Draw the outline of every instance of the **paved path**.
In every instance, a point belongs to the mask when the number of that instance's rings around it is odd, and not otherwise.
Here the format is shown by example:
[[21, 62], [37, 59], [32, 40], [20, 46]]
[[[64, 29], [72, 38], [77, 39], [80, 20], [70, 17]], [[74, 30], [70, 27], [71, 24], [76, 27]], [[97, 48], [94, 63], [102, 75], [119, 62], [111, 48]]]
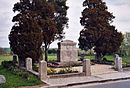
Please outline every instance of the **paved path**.
[[[51, 87], [52, 88], [58, 88], [54, 86], [65, 86], [65, 88], [72, 88], [70, 87], [74, 85], [78, 85], [92, 83], [98, 82], [96, 83], [100, 82], [99, 83], [110, 81], [120, 80], [124, 79], [128, 79], [129, 78], [130, 80], [130, 71], [128, 72], [121, 72], [108, 74], [98, 75], [86, 77], [87, 76], [77, 77], [64, 78], [52, 79], [46, 80], [46, 81]], [[47, 87], [40, 87], [43, 88], [49, 88]]]
[[113, 69], [113, 66], [109, 65], [97, 64], [96, 64], [91, 66], [91, 71], [92, 75], [105, 74], [118, 72]]

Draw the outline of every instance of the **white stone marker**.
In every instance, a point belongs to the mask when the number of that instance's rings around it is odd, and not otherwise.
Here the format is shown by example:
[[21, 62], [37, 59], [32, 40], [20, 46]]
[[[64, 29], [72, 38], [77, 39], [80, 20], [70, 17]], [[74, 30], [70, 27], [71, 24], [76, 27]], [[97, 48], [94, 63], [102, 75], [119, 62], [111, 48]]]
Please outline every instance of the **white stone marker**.
[[33, 70], [32, 69], [32, 59], [30, 58], [26, 58], [26, 69], [29, 71]]
[[122, 66], [122, 59], [123, 58], [119, 57], [119, 55], [115, 54], [114, 59], [115, 66], [114, 64], [114, 66], [115, 70], [119, 71], [123, 71]]
[[91, 76], [91, 67], [90, 60], [88, 59], [84, 59], [83, 64], [83, 73], [84, 71], [86, 76]]
[[40, 80], [46, 80], [47, 78], [47, 62], [43, 60], [41, 62], [40, 60], [39, 67], [39, 76]]

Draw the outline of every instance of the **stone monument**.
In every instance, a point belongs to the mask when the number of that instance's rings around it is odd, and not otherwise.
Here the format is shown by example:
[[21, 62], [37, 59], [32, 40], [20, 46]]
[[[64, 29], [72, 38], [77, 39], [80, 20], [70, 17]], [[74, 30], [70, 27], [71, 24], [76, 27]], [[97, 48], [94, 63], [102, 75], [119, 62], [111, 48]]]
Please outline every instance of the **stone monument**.
[[47, 78], [47, 62], [42, 60], [41, 62], [40, 60], [39, 67], [39, 76], [40, 80], [46, 80]]
[[28, 71], [32, 71], [32, 59], [30, 58], [26, 58], [26, 68]]
[[78, 61], [78, 51], [76, 47], [76, 43], [70, 40], [65, 40], [63, 41], [58, 43], [57, 57], [58, 62], [68, 62], [72, 61], [73, 62]]
[[122, 66], [122, 58], [118, 56], [120, 55], [115, 54], [114, 59], [115, 67], [114, 65], [115, 70], [119, 71], [123, 71]]

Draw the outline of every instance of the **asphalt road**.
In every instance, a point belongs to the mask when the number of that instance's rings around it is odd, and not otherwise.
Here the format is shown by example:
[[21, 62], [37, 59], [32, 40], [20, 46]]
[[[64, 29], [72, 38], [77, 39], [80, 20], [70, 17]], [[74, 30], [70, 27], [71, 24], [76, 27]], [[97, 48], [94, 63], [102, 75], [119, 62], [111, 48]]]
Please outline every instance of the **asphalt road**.
[[112, 83], [105, 84], [101, 84], [92, 86], [88, 86], [80, 87], [81, 88], [130, 88], [130, 80], [128, 81], [124, 81]]

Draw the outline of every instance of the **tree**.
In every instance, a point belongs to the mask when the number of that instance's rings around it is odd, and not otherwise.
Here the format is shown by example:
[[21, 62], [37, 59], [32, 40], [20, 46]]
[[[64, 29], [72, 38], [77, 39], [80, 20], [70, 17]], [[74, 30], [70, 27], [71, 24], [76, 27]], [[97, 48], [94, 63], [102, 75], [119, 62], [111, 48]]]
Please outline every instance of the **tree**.
[[82, 13], [82, 16], [80, 22], [82, 26], [84, 26], [83, 30], [80, 32], [79, 43], [79, 47], [82, 49], [90, 48], [88, 49], [94, 48], [95, 53], [96, 51], [95, 59], [99, 60], [100, 61], [103, 56], [107, 54], [111, 54], [117, 51], [119, 48], [123, 39], [122, 34], [123, 33], [117, 32], [117, 31], [113, 25], [111, 25], [112, 22], [115, 17], [111, 14], [113, 13], [108, 12], [106, 4], [101, 0], [85, 0], [83, 3], [83, 7], [85, 7], [85, 8]]
[[124, 39], [120, 47], [120, 51], [119, 49], [118, 53], [123, 56], [127, 55], [130, 56], [130, 33], [128, 32], [127, 32], [123, 35]]
[[0, 54], [1, 56], [4, 52], [5, 54], [5, 49], [1, 47], [0, 48]]
[[52, 4], [53, 6], [54, 4], [55, 12], [54, 20], [56, 23], [56, 27], [58, 30], [58, 32], [56, 36], [57, 37], [55, 38], [60, 40], [64, 38], [64, 33], [65, 35], [64, 30], [64, 28], [67, 27], [68, 29], [68, 18], [66, 17], [68, 8], [70, 7], [66, 6], [66, 1], [68, 0], [48, 0], [48, 2]]
[[124, 35], [124, 42], [126, 46], [130, 47], [130, 32], [126, 32]]
[[[46, 30], [44, 26], [43, 28], [43, 25], [47, 25], [47, 27], [49, 23], [54, 24], [53, 20], [52, 19], [54, 16], [54, 11], [53, 6], [47, 3], [46, 0], [20, 0], [20, 2], [16, 3], [14, 6], [13, 11], [16, 12], [16, 11], [19, 12], [16, 16], [14, 16], [12, 21], [15, 22], [14, 26], [13, 26], [9, 35], [10, 47], [14, 54], [17, 54], [21, 61], [21, 63], [24, 63], [25, 59], [25, 58], [30, 57], [33, 59], [33, 62], [39, 60], [42, 54], [41, 46], [45, 39], [44, 35]], [[52, 32], [48, 31], [49, 32], [51, 33]]]
[[[44, 40], [43, 38], [44, 42], [45, 52], [45, 61], [48, 61], [48, 56], [47, 58], [48, 54], [48, 50], [50, 45], [54, 40], [58, 39], [60, 40], [64, 38], [64, 27], [68, 27], [67, 21], [68, 23], [68, 18], [66, 17], [67, 13], [68, 6], [67, 8], [66, 4], [66, 0], [48, 0], [49, 3], [53, 5], [55, 9], [54, 11], [55, 15], [51, 17], [50, 21], [46, 21], [48, 22], [45, 24], [43, 24], [42, 28], [45, 29], [47, 29], [43, 31]], [[56, 22], [54, 23], [53, 21], [52, 23], [52, 19]]]
[[43, 41], [45, 49], [45, 61], [48, 61], [48, 50], [50, 45], [55, 39], [55, 37], [57, 33], [56, 25], [54, 21], [50, 19], [51, 20], [45, 20], [45, 22], [42, 21], [44, 24], [41, 25], [42, 30], [43, 28], [42, 32], [44, 39], [43, 37]]

